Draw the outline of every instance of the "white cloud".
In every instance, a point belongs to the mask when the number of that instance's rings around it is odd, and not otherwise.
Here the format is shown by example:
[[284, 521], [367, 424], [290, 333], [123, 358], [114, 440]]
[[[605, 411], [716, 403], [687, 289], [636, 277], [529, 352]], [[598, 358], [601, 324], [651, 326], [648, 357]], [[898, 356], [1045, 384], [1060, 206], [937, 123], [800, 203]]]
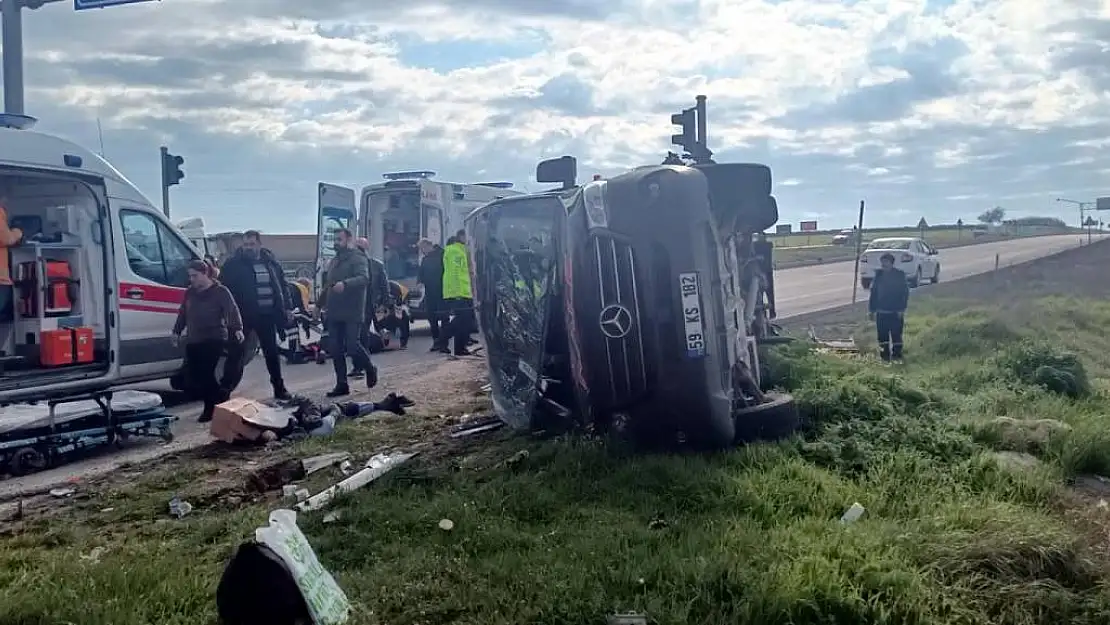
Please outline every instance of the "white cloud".
[[862, 0], [848, 4], [826, 0], [630, 0], [615, 3], [412, 0], [389, 10], [347, 0], [319, 0], [309, 5], [278, 0], [193, 0], [133, 5], [79, 14], [55, 4], [25, 16], [29, 111], [43, 117], [42, 126], [94, 144], [96, 116], [103, 120], [109, 157], [149, 191], [157, 191], [156, 147], [164, 142], [186, 157], [187, 182], [175, 190], [175, 215], [201, 214], [218, 227], [310, 231], [315, 183], [320, 180], [356, 185], [374, 182], [382, 171], [431, 168], [454, 180], [501, 178], [527, 185], [536, 160], [569, 152], [579, 157], [582, 171], [607, 173], [661, 159], [672, 131], [667, 119], [700, 93], [709, 95], [711, 145], [719, 159], [767, 162], [775, 169], [780, 210], [785, 221], [819, 213], [834, 226], [849, 224], [858, 199], [928, 215], [930, 223], [971, 218], [996, 199], [1009, 198], [1010, 213], [1055, 213], [1054, 192], [1110, 187], [1110, 177], [1091, 163], [1110, 136], [1110, 77], [1100, 46], [1110, 46], [1107, 9], [1086, 0]]

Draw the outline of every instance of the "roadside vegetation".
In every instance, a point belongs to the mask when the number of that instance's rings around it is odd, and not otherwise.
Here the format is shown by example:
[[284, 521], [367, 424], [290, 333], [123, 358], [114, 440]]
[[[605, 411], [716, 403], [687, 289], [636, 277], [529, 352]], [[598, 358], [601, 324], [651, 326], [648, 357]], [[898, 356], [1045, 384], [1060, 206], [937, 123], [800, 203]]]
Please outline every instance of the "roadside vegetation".
[[[803, 434], [786, 442], [752, 445], [714, 456], [627, 455], [583, 439], [534, 440], [501, 433], [468, 442], [436, 444], [422, 458], [333, 505], [340, 519], [325, 524], [322, 512], [302, 516], [301, 523], [319, 555], [358, 608], [352, 623], [597, 624], [614, 612], [642, 612], [658, 623], [1097, 624], [1110, 620], [1110, 590], [1107, 586], [1110, 487], [1090, 475], [1110, 475], [1110, 302], [1059, 298], [987, 301], [945, 300], [928, 303], [922, 297], [910, 318], [906, 365], [886, 366], [868, 356], [813, 353], [796, 344], [767, 352], [765, 366], [772, 382], [796, 394], [809, 421]], [[79, 623], [83, 625], [195, 624], [214, 621], [214, 588], [230, 551], [263, 523], [276, 498], [242, 492], [240, 470], [258, 454], [183, 457], [98, 486], [63, 506], [10, 525], [0, 547], [0, 625]], [[428, 414], [349, 426], [333, 439], [304, 443], [290, 451], [302, 456], [343, 448], [366, 458], [378, 449], [441, 436], [442, 416]], [[194, 503], [195, 512], [182, 520], [168, 518], [165, 504], [175, 493]], [[840, 517], [856, 501], [867, 509], [862, 519], [841, 524]], [[439, 529], [441, 519], [453, 520], [452, 531]]]

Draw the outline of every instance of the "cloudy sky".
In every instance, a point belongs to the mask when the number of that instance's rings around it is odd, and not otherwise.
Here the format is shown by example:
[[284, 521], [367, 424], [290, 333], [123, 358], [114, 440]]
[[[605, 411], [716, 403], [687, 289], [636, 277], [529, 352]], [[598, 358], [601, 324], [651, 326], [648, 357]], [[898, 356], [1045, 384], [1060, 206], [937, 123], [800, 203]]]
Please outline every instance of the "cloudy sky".
[[1087, 200], [1110, 191], [1110, 0], [466, 0], [408, 0], [400, 3], [353, 0], [168, 0], [74, 13], [71, 2], [59, 2], [25, 14], [27, 112], [42, 119], [39, 128], [97, 147], [97, 117], [102, 121], [106, 155], [155, 201], [159, 198], [158, 145], [185, 156], [187, 179], [172, 191], [174, 219], [202, 215], [213, 231], [257, 227], [268, 233], [313, 231], [316, 182], [357, 186], [378, 182], [387, 170], [430, 169], [452, 182], [507, 180], [535, 191], [534, 164], [544, 156], [577, 155], [587, 176], [659, 161], [669, 148], [669, 116], [701, 93], [709, 96], [710, 142], [718, 159], [771, 164], [783, 221], [815, 218], [830, 228], [850, 225], [859, 199], [867, 200], [872, 225], [973, 220], [984, 209], [1000, 204], [1013, 215], [1052, 214], [1075, 220], [1075, 208], [1053, 203], [1056, 196]]

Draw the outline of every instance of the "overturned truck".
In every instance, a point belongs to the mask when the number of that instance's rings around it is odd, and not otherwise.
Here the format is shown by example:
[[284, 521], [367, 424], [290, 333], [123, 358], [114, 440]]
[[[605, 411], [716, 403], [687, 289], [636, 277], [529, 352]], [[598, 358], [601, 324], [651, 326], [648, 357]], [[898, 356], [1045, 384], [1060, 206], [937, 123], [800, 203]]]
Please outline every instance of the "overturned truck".
[[741, 441], [781, 436], [797, 428], [797, 413], [792, 397], [760, 390], [758, 342], [773, 340], [773, 295], [769, 244], [757, 235], [777, 222], [777, 205], [770, 191], [770, 170], [763, 165], [739, 164], [666, 165], [641, 167], [613, 178], [576, 185], [574, 158], [566, 157], [541, 163], [536, 176], [542, 182], [563, 181], [559, 190], [496, 200], [469, 215], [467, 229], [479, 325], [485, 339], [494, 408], [509, 425], [522, 430], [548, 430], [576, 426], [654, 445], [719, 449]]

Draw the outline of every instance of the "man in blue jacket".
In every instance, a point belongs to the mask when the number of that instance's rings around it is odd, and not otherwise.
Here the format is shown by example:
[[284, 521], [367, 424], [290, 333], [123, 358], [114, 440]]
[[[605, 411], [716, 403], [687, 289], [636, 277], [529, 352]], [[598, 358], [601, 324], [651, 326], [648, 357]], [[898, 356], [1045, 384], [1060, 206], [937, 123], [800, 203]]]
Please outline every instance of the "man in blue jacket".
[[906, 274], [894, 266], [895, 260], [893, 254], [887, 253], [880, 257], [881, 268], [877, 270], [871, 285], [869, 304], [870, 317], [876, 324], [881, 357], [884, 361], [901, 360], [903, 356], [903, 341], [904, 317], [908, 304], [910, 290]]

